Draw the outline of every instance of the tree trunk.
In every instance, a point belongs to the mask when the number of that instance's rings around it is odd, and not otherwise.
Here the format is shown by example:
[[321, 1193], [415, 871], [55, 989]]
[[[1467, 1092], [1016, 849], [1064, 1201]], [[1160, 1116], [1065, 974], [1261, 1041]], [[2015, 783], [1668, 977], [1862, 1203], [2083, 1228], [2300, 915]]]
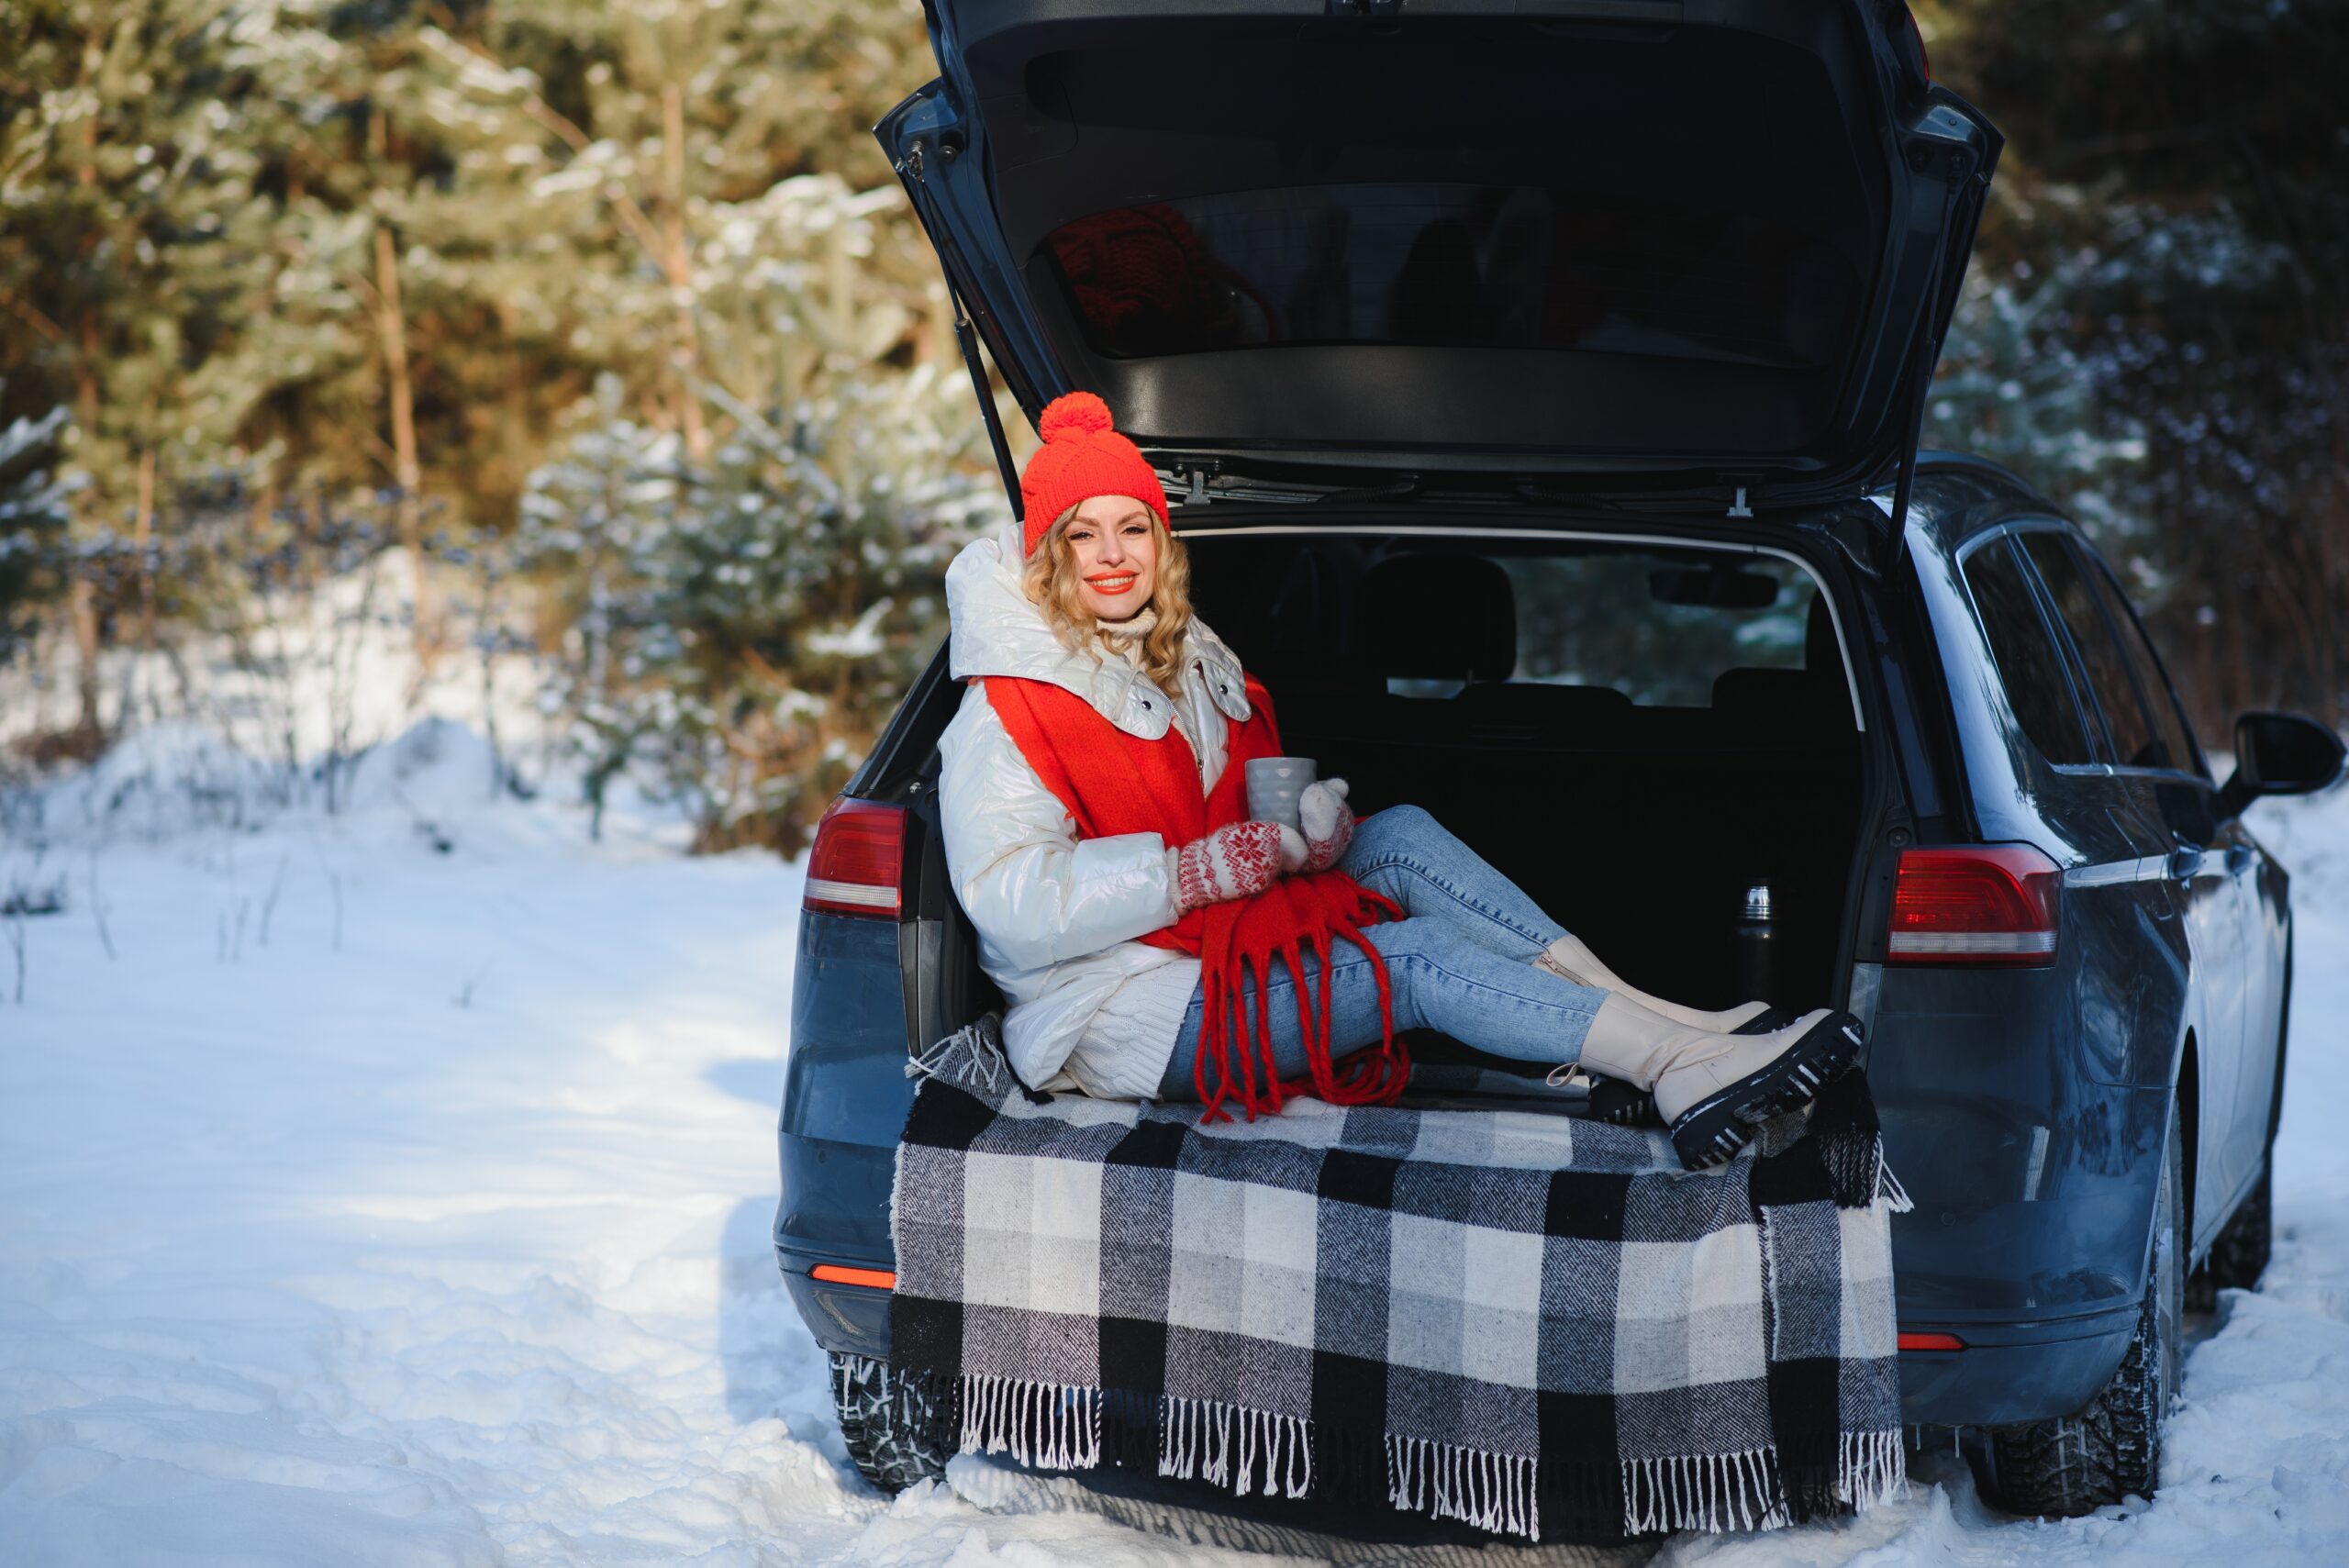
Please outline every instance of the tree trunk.
[[518, 311], [511, 300], [501, 298], [495, 307], [507, 361], [501, 416], [501, 466], [517, 506], [527, 489], [529, 476], [529, 361], [521, 349]]
[[139, 645], [142, 651], [151, 651], [155, 645], [156, 608], [156, 575], [149, 560], [153, 528], [157, 458], [152, 444], [143, 447], [138, 464], [134, 541], [138, 561], [139, 611]]
[[[89, 561], [77, 559], [72, 565], [70, 612], [76, 650], [78, 710], [75, 729], [78, 744], [94, 755], [103, 735], [100, 705], [99, 672], [101, 619]], [[76, 367], [76, 398], [80, 441], [94, 444], [97, 440], [101, 392], [99, 378], [99, 331], [95, 307], [84, 306], [79, 319], [81, 350]], [[86, 519], [102, 506], [95, 495], [85, 491], [77, 511]]]
[[100, 707], [99, 660], [100, 656], [100, 625], [95, 588], [84, 573], [78, 569], [72, 582], [69, 605], [76, 651], [76, 683], [78, 715], [75, 728], [76, 751], [86, 756], [95, 756], [103, 739]]
[[662, 89], [664, 183], [666, 187], [662, 266], [675, 307], [677, 339], [673, 350], [675, 405], [679, 427], [689, 456], [697, 461], [707, 457], [711, 441], [699, 406], [700, 357], [697, 327], [692, 295], [693, 271], [685, 228], [685, 150], [681, 89], [672, 83]]
[[379, 223], [374, 234], [379, 330], [385, 366], [395, 461], [395, 478], [398, 488], [397, 524], [401, 540], [410, 558], [415, 580], [414, 644], [420, 662], [428, 672], [439, 651], [439, 615], [421, 534], [421, 477], [395, 240], [388, 226]]

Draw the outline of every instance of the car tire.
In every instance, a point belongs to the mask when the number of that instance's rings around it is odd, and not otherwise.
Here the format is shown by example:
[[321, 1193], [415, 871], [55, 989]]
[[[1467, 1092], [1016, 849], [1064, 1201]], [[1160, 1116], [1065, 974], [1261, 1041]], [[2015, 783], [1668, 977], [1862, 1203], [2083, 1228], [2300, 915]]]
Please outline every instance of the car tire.
[[2077, 1517], [2132, 1496], [2151, 1499], [2158, 1485], [2162, 1427], [2175, 1399], [2181, 1357], [2180, 1329], [2184, 1307], [2186, 1233], [2183, 1202], [2181, 1117], [2174, 1100], [2156, 1205], [2148, 1286], [2134, 1330], [2118, 1370], [2086, 1408], [2071, 1416], [1991, 1429], [1976, 1459], [1976, 1483], [1987, 1502], [2020, 1515]]
[[886, 1362], [871, 1357], [835, 1353], [829, 1357], [835, 1403], [848, 1454], [861, 1474], [878, 1490], [893, 1496], [919, 1483], [943, 1477], [948, 1454], [938, 1440], [938, 1411], [920, 1389], [894, 1377]]
[[2225, 1289], [2255, 1290], [2268, 1263], [2272, 1249], [2271, 1159], [2264, 1164], [2257, 1183], [2243, 1198], [2214, 1242], [2205, 1262], [2188, 1280], [2186, 1302], [2190, 1311], [2214, 1310], [2219, 1292]]

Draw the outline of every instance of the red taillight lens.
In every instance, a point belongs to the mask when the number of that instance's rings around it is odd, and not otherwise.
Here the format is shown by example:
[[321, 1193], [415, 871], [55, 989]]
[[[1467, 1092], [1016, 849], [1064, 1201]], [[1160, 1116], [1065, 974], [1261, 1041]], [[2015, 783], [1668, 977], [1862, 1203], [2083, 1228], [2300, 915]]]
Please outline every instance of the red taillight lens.
[[2040, 851], [2021, 844], [1962, 848], [1909, 849], [1899, 860], [1889, 930], [1887, 962], [1895, 964], [2043, 965], [2052, 962], [2056, 951], [2059, 868]]
[[1930, 59], [1921, 33], [1920, 26], [1912, 10], [1905, 11], [1909, 37], [1917, 51], [1920, 69], [1925, 80], [1930, 83], [1932, 79]]
[[906, 815], [902, 807], [844, 797], [836, 800], [819, 821], [809, 858], [804, 896], [804, 908], [852, 916], [896, 918], [902, 906], [900, 882]]
[[1957, 1336], [1945, 1332], [1903, 1331], [1897, 1334], [1897, 1349], [1906, 1351], [1961, 1351], [1966, 1348], [1964, 1340]]
[[842, 1284], [878, 1289], [893, 1289], [896, 1277], [894, 1271], [882, 1270], [830, 1264], [818, 1264], [811, 1271], [811, 1278], [820, 1282]]

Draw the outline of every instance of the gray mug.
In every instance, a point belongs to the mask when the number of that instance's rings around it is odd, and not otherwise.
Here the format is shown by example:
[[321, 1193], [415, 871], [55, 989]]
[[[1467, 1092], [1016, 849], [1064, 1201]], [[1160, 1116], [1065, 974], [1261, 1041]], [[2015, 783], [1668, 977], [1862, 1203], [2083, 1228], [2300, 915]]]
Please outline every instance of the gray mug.
[[1304, 789], [1317, 779], [1317, 764], [1313, 759], [1299, 757], [1270, 757], [1252, 760], [1245, 763], [1245, 781], [1249, 817], [1252, 819], [1279, 823], [1301, 831], [1300, 797]]

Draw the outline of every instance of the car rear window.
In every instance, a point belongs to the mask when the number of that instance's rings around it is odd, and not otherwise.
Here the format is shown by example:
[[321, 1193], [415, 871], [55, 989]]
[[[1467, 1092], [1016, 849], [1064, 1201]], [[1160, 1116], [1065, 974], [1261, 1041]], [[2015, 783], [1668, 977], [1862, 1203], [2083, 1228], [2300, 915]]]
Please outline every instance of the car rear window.
[[2095, 755], [2074, 697], [2070, 677], [2021, 562], [2013, 556], [2010, 541], [1996, 538], [1965, 558], [1962, 569], [2010, 706], [2027, 739], [2051, 764], [2076, 765], [2094, 762]]
[[1628, 551], [1498, 557], [1515, 590], [1518, 651], [1515, 681], [1613, 689], [1639, 706], [1711, 707], [1720, 676], [1732, 670], [1804, 671], [1816, 585], [1805, 571], [1783, 560]]
[[1294, 185], [1196, 196], [1096, 213], [1052, 230], [1045, 244], [1091, 350], [1110, 358], [1161, 356], [1278, 344], [1393, 344], [1593, 350], [1810, 370], [1839, 355], [1861, 292], [1856, 268], [1825, 240], [1762, 214], [1534, 186], [1417, 183]]
[[1790, 707], [1807, 718], [1848, 728], [1854, 723], [1849, 685], [1831, 617], [1811, 574], [1778, 557], [1627, 545], [1328, 535], [1303, 537], [1201, 535], [1191, 538], [1194, 596], [1201, 614], [1255, 669], [1401, 697], [1442, 699], [1475, 684], [1487, 697], [1505, 687], [1547, 711], [1538, 688], [1568, 688], [1638, 709], [1713, 710], [1736, 716]]

